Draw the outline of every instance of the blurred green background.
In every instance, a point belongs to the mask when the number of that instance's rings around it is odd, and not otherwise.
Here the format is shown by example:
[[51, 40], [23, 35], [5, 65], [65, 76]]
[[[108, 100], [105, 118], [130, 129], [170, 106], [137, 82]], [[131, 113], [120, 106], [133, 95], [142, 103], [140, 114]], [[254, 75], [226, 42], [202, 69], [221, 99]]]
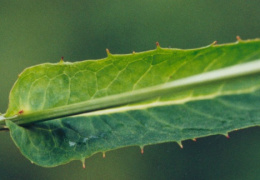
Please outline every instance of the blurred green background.
[[[7, 109], [9, 92], [18, 75], [24, 68], [41, 63], [50, 62], [58, 62], [61, 56], [65, 56], [65, 61], [75, 61], [102, 58], [106, 56], [105, 48], [109, 48], [111, 53], [128, 53], [148, 50], [155, 48], [155, 42], [159, 40], [161, 47], [192, 48], [205, 46], [216, 40], [220, 43], [234, 42], [237, 34], [243, 39], [260, 37], [260, 1], [254, 0], [250, 1], [238, 0], [198, 0], [194, 1], [188, 0], [133, 0], [129, 1], [111, 0], [84, 0], [73, 1], [61, 0], [43, 1], [25, 0], [21, 1], [9, 0], [0, 0], [0, 112], [4, 113]], [[260, 179], [260, 127], [254, 127], [230, 133], [230, 139], [218, 135], [199, 139], [195, 142], [191, 141], [185, 141], [183, 150], [175, 143], [168, 143], [144, 147], [145, 154], [141, 155], [139, 147], [130, 147], [108, 152], [103, 160], [101, 152], [86, 160], [86, 169], [82, 169], [81, 161], [75, 161], [68, 164], [53, 168], [43, 168], [35, 165], [23, 157], [10, 138], [9, 132], [0, 132], [0, 180], [19, 179], [33, 179], [44, 180], [61, 179], [65, 180], [76, 179], [138, 180], [165, 179], [220, 179], [225, 180]]]

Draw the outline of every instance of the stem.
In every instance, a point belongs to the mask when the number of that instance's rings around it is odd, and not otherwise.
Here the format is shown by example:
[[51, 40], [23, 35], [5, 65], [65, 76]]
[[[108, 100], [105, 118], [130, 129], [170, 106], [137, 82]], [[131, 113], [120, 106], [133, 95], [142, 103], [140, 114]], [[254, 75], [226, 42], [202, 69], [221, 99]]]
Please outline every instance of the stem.
[[0, 116], [0, 130], [6, 130], [5, 124], [5, 120], [11, 120], [19, 125], [25, 126], [34, 123], [65, 117], [86, 113], [101, 110], [120, 106], [147, 100], [160, 97], [168, 94], [172, 94], [177, 92], [204, 85], [225, 80], [230, 80], [244, 76], [250, 76], [260, 74], [260, 60], [241, 64], [201, 74], [181, 79], [163, 84], [129, 92], [124, 93], [95, 99], [73, 104], [68, 105], [45, 110], [37, 111], [31, 113], [18, 115], [12, 117], [8, 117]]

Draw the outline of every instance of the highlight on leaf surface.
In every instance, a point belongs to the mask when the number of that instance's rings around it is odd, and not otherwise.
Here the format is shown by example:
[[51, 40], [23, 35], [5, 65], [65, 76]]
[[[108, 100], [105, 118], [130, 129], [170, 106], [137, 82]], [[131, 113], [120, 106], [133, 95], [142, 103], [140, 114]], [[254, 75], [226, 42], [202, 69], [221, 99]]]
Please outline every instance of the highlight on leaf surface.
[[177, 49], [161, 48], [158, 43], [156, 49], [144, 52], [121, 55], [115, 55], [108, 52], [108, 57], [100, 60], [89, 60], [72, 63], [66, 62], [53, 64], [49, 63], [37, 65], [26, 69], [20, 76], [11, 90], [9, 100], [9, 106], [5, 114], [0, 116], [0, 129], [8, 127], [12, 138], [21, 151], [23, 155], [36, 164], [46, 167], [51, 167], [77, 160], [84, 162], [86, 158], [96, 153], [102, 153], [122, 147], [135, 145], [141, 147], [141, 153], [146, 145], [167, 142], [177, 142], [182, 147], [181, 141], [218, 134], [226, 135], [231, 131], [260, 124], [259, 114], [260, 106], [260, 43], [259, 39], [244, 41], [240, 39], [235, 43], [219, 45], [214, 44], [202, 48], [185, 50]]

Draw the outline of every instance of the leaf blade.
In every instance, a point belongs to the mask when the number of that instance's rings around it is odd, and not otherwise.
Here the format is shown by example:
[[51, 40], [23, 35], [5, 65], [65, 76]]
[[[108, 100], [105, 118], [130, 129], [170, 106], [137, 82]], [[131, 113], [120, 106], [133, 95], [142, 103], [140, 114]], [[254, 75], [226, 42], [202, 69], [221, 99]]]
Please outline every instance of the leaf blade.
[[[75, 102], [80, 104], [79, 100], [87, 102], [94, 102], [102, 98], [113, 103], [113, 96], [120, 96], [120, 93], [130, 91], [126, 104], [132, 102], [127, 106], [113, 108], [110, 104], [103, 110], [76, 116], [67, 117], [40, 123], [24, 128], [7, 120], [7, 125], [10, 129], [11, 135], [17, 146], [21, 148], [22, 153], [37, 164], [48, 167], [62, 164], [74, 159], [81, 160], [95, 153], [131, 145], [145, 146], [143, 145], [173, 141], [180, 142], [184, 140], [216, 134], [226, 134], [232, 130], [259, 125], [259, 102], [260, 74], [259, 70], [260, 48], [259, 39], [242, 43], [208, 47], [194, 50], [174, 50], [157, 48], [157, 50], [131, 55], [111, 55], [107, 58], [100, 61], [89, 61], [73, 64], [53, 65], [47, 64], [34, 67], [24, 72], [12, 90], [10, 97], [11, 103], [5, 116], [13, 120], [17, 118], [20, 122], [34, 112], [39, 115], [44, 114], [50, 113], [50, 109], [61, 108], [67, 113], [66, 105], [71, 108]], [[155, 87], [164, 87], [173, 83], [175, 88], [178, 83], [182, 85], [185, 81], [193, 83], [168, 94], [164, 94], [160, 90], [154, 97], [148, 94], [148, 98], [138, 102], [132, 97], [137, 92], [147, 89], [140, 97], [144, 96]], [[45, 79], [42, 77], [54, 78], [53, 85], [46, 85], [49, 89], [45, 91], [45, 102], [40, 105], [33, 105], [30, 96], [38, 97], [37, 93], [44, 94], [35, 84], [36, 91], [33, 86], [38, 78]], [[22, 107], [26, 113], [12, 118]], [[228, 76], [230, 69], [239, 67], [234, 75]], [[215, 73], [218, 79], [214, 81], [208, 77]], [[79, 85], [73, 92], [72, 82]], [[11, 97], [21, 97], [18, 103]], [[209, 83], [203, 83], [203, 78], [207, 79]], [[63, 91], [55, 97], [55, 92]], [[24, 108], [26, 103], [30, 110]], [[37, 78], [32, 78], [33, 72]], [[29, 93], [25, 90], [30, 88], [29, 92], [37, 92]], [[22, 95], [18, 94], [22, 89]], [[18, 87], [25, 84], [23, 88]], [[194, 83], [197, 78], [198, 83]], [[61, 85], [56, 88], [56, 84]], [[79, 94], [79, 98], [74, 97]], [[45, 105], [47, 101], [50, 105]]]

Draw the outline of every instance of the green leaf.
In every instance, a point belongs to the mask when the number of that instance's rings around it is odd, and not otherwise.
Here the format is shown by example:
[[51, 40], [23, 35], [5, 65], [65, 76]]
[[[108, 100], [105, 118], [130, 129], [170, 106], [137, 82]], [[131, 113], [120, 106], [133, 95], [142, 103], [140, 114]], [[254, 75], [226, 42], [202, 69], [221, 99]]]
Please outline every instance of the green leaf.
[[4, 129], [4, 121], [9, 129], [14, 142], [25, 156], [36, 164], [47, 167], [55, 166], [66, 163], [72, 160], [82, 160], [98, 152], [104, 152], [122, 147], [136, 145], [142, 148], [146, 145], [173, 141], [182, 145], [180, 141], [217, 134], [227, 135], [230, 131], [260, 124], [260, 40], [251, 40], [222, 45], [211, 45], [203, 48], [187, 50], [158, 48], [150, 51], [125, 55], [113, 55], [109, 53], [107, 58], [99, 60], [90, 60], [72, 63], [43, 64], [26, 69], [19, 77], [10, 94], [9, 107], [5, 115], [0, 118], [0, 123]]

